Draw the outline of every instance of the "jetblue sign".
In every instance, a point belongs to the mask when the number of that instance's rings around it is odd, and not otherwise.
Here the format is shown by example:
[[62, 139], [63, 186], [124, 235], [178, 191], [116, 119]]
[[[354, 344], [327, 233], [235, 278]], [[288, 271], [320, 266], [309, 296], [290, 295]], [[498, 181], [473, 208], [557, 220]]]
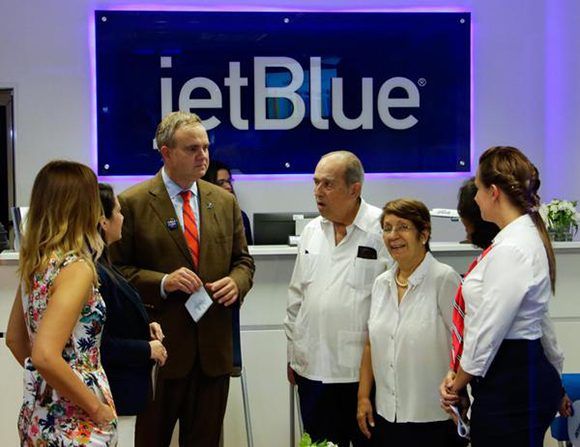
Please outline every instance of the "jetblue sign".
[[191, 111], [199, 114], [210, 136], [212, 156], [247, 174], [310, 173], [322, 153], [337, 149], [348, 149], [358, 154], [368, 172], [443, 172], [470, 171], [470, 15], [465, 13], [225, 13], [96, 11], [97, 121], [99, 175], [133, 175], [155, 173], [160, 165], [159, 155], [154, 150], [154, 130], [162, 116], [174, 110]]
[[[294, 129], [302, 122], [306, 109], [304, 99], [297, 92], [304, 82], [304, 71], [297, 60], [286, 57], [255, 57], [253, 63], [255, 129], [263, 130], [284, 129]], [[385, 81], [378, 91], [377, 110], [383, 124], [394, 129], [406, 129], [416, 124], [418, 120], [410, 114], [402, 119], [394, 118], [389, 112], [389, 108], [412, 108], [419, 107], [419, 90], [408, 78], [396, 77]], [[343, 99], [343, 78], [337, 77], [331, 79], [332, 105], [332, 117], [337, 126], [345, 130], [364, 129], [373, 129], [373, 78], [362, 78], [361, 112], [358, 118], [352, 119], [347, 117], [342, 109]], [[179, 93], [179, 110], [221, 109], [223, 106], [221, 88], [210, 78], [196, 77], [185, 82]], [[228, 87], [230, 100], [229, 106], [231, 126], [239, 130], [249, 130], [249, 122], [241, 116], [241, 90], [248, 85], [248, 77], [241, 76], [240, 62], [229, 62], [229, 75], [224, 80], [224, 85]], [[322, 117], [321, 72], [321, 57], [311, 57], [309, 77], [311, 121], [312, 126], [318, 129], [329, 129], [329, 120]], [[266, 111], [266, 99], [286, 99], [291, 105], [290, 116], [283, 118], [268, 118]], [[266, 76], [269, 69], [277, 69], [286, 70], [290, 76], [290, 83], [282, 87], [267, 87]], [[161, 96], [163, 116], [173, 110], [171, 78], [163, 78]], [[213, 115], [203, 121], [205, 128], [210, 131], [222, 122]], [[192, 99], [191, 95], [195, 89], [203, 89], [210, 98], [204, 99]], [[389, 93], [396, 88], [404, 89], [405, 98], [392, 98]], [[171, 58], [161, 58], [166, 63], [172, 64]]]

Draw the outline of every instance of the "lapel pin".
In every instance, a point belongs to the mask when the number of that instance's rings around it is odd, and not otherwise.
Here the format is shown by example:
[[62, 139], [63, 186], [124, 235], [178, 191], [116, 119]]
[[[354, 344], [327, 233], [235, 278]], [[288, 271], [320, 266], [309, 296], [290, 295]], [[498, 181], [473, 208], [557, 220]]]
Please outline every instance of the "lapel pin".
[[171, 218], [166, 221], [166, 225], [169, 230], [173, 230], [177, 229], [178, 225], [177, 221], [175, 218]]
[[206, 206], [207, 209], [213, 209], [214, 206], [212, 202], [208, 202]]

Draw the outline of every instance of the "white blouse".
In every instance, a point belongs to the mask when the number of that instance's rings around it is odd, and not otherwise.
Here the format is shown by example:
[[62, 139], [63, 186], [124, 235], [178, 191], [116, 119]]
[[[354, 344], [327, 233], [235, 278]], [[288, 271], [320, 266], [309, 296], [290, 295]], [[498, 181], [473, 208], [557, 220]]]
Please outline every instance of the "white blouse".
[[371, 309], [368, 324], [373, 370], [376, 387], [376, 408], [379, 415], [391, 422], [430, 422], [447, 420], [448, 416], [440, 407], [438, 386], [448, 370], [451, 343], [452, 311], [454, 298], [461, 278], [451, 267], [436, 260], [431, 253], [427, 253], [423, 261], [408, 279], [409, 286], [399, 305], [395, 277], [397, 265], [377, 278], [372, 290]]
[[548, 312], [548, 304], [552, 294], [549, 273], [548, 259], [542, 241], [534, 224], [529, 215], [525, 214], [513, 221], [501, 230], [494, 240], [493, 247], [488, 253], [467, 276], [463, 285], [463, 293], [466, 305], [466, 312], [464, 338], [464, 350], [460, 363], [463, 370], [475, 376], [485, 376], [500, 346], [504, 339], [521, 339], [534, 340], [542, 338], [542, 343], [548, 359], [558, 371], [562, 371], [563, 355], [558, 347]]
[[362, 201], [352, 225], [348, 226], [345, 238], [336, 246], [333, 223], [319, 216], [307, 225], [301, 235], [295, 267], [289, 286], [287, 314], [284, 323], [288, 344], [288, 361], [293, 369], [303, 377], [328, 383], [347, 383], [358, 382], [361, 359], [367, 336], [366, 327], [369, 314], [371, 289], [376, 277], [387, 269], [390, 258], [383, 241], [380, 223], [381, 210]]

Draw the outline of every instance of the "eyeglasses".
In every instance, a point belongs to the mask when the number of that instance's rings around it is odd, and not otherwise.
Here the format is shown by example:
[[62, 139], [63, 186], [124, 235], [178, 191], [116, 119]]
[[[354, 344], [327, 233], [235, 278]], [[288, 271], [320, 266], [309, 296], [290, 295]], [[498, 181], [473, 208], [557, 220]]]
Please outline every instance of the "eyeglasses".
[[385, 234], [389, 234], [395, 232], [399, 234], [401, 233], [405, 233], [410, 231], [414, 228], [413, 227], [407, 224], [399, 224], [401, 225], [393, 226], [387, 225], [383, 227], [383, 231]]

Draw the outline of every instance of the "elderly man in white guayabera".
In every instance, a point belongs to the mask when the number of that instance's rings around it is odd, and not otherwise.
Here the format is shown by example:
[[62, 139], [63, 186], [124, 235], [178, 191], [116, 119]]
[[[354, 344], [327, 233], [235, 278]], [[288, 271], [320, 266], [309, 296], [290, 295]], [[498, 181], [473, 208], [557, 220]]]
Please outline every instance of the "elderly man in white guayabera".
[[358, 430], [356, 418], [358, 380], [362, 352], [367, 335], [367, 322], [369, 314], [371, 289], [375, 278], [387, 269], [389, 257], [381, 237], [380, 218], [381, 210], [366, 203], [361, 197], [364, 172], [360, 161], [352, 152], [338, 151], [324, 155], [317, 165], [314, 176], [314, 194], [320, 216], [308, 224], [301, 235], [296, 263], [289, 287], [289, 295], [285, 327], [288, 343], [288, 379], [298, 385], [301, 412], [305, 430], [315, 440], [327, 440], [342, 445], [366, 446], [368, 442]]

